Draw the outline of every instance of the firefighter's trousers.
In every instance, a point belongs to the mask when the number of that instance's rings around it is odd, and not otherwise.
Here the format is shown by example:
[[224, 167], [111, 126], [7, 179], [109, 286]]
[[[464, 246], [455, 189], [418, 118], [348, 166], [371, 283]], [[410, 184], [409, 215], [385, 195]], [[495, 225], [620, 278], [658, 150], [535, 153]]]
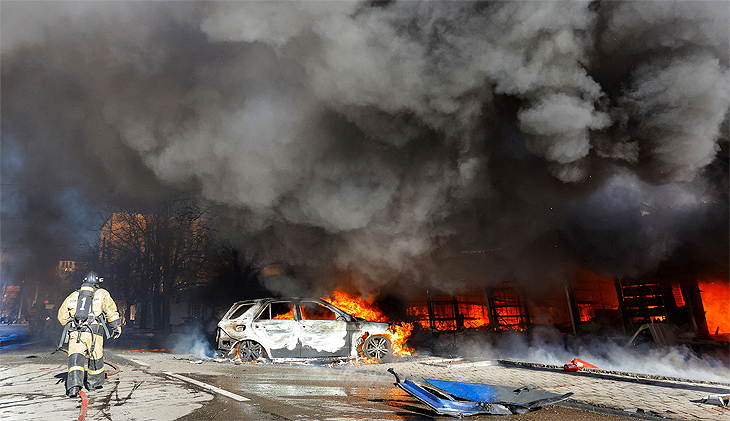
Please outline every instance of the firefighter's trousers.
[[[73, 386], [83, 387], [85, 374], [88, 387], [91, 390], [102, 386], [106, 378], [103, 359], [103, 339], [101, 326], [97, 324], [92, 324], [90, 330], [94, 332], [92, 338], [92, 333], [87, 329], [79, 331], [71, 331], [69, 334], [69, 348], [68, 371], [66, 382], [66, 391], [70, 390]], [[88, 358], [88, 369], [85, 363]]]

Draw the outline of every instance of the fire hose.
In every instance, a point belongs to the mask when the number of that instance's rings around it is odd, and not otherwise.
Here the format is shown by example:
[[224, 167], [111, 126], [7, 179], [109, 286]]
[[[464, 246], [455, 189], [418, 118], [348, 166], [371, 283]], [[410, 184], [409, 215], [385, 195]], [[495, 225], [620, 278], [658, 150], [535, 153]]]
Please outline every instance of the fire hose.
[[81, 404], [81, 409], [78, 421], [84, 421], [87, 414], [88, 401], [88, 397], [83, 391], [79, 391], [78, 393], [81, 398], [82, 403]]
[[[87, 415], [88, 402], [89, 398], [83, 390], [80, 390], [78, 393], [81, 399], [81, 409], [78, 421], [84, 421]], [[106, 372], [106, 377], [117, 374], [122, 370], [113, 362], [106, 359], [102, 361], [115, 369], [112, 371]], [[59, 348], [52, 352], [55, 352], [61, 350], [68, 354], [68, 350], [63, 348]]]

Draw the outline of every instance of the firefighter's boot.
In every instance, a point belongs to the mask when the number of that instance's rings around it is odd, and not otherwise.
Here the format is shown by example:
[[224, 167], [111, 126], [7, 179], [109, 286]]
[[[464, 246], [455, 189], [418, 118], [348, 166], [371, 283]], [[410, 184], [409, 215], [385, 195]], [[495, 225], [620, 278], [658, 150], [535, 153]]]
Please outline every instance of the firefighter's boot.
[[78, 396], [78, 394], [81, 389], [82, 388], [78, 386], [74, 386], [69, 389], [68, 389], [66, 393], [68, 397], [73, 398], [79, 397]]

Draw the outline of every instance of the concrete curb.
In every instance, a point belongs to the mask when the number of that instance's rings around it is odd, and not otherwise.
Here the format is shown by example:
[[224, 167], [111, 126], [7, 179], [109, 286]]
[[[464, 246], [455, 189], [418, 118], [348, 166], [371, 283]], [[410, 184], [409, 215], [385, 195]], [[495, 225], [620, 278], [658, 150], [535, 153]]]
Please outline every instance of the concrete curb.
[[[721, 382], [687, 378], [670, 376], [646, 374], [629, 372], [598, 369], [583, 368], [580, 371], [572, 373], [579, 375], [582, 373], [586, 374], [588, 373], [597, 375], [596, 377], [606, 378], [607, 375], [630, 377], [626, 381], [638, 379], [669, 381], [696, 384], [703, 384], [721, 386], [730, 386], [730, 382]], [[508, 360], [496, 360], [500, 365], [507, 366], [515, 366], [521, 368], [550, 371], [554, 370], [563, 372], [563, 366]], [[613, 380], [619, 380], [621, 379], [611, 378]]]

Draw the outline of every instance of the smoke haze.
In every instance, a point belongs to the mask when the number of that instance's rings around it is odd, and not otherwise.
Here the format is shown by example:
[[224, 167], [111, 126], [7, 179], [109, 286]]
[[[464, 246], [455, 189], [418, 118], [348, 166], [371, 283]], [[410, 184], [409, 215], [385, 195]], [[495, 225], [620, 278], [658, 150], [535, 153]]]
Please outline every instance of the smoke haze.
[[539, 326], [529, 333], [510, 331], [495, 337], [479, 332], [473, 332], [454, 338], [444, 335], [433, 341], [430, 348], [443, 355], [457, 355], [474, 359], [501, 359], [562, 366], [573, 358], [579, 358], [604, 370], [684, 378], [727, 383], [730, 371], [721, 354], [700, 356], [685, 346], [648, 347], [644, 346], [628, 348], [604, 338], [588, 337], [566, 337], [559, 331], [549, 326]]
[[[17, 262], [59, 259], [37, 248], [81, 243], [84, 236], [93, 238], [93, 208], [111, 197], [157, 198], [179, 190], [219, 204], [232, 240], [259, 248], [269, 259], [311, 269], [318, 276], [346, 270], [364, 291], [373, 291], [401, 278], [434, 285], [468, 286], [477, 275], [481, 282], [496, 282], [510, 275], [529, 283], [563, 279], [576, 264], [614, 275], [636, 275], [654, 268], [688, 241], [712, 241], [717, 257], [711, 263], [727, 272], [728, 8], [725, 2], [293, 2], [3, 2], [2, 7], [2, 241]], [[465, 269], [463, 252], [478, 252]], [[646, 204], [656, 216], [640, 217]]]

